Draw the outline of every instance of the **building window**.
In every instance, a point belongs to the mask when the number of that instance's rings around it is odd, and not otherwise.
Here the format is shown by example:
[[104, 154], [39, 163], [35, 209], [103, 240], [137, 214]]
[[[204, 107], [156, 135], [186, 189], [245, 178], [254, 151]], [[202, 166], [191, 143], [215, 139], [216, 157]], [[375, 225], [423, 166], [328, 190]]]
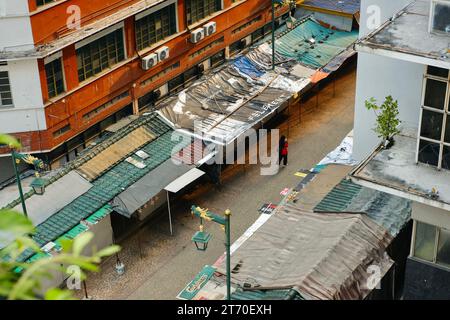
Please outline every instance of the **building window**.
[[237, 28], [233, 30], [232, 29], [232, 34], [238, 33], [239, 32], [260, 21], [262, 20], [262, 16], [259, 16], [257, 17], [246, 23], [245, 23]]
[[221, 0], [186, 0], [186, 8], [187, 22], [189, 25], [194, 23], [208, 16], [217, 11], [221, 10]]
[[436, 233], [436, 229], [434, 226], [419, 222], [416, 223], [415, 243], [414, 252], [414, 256], [424, 260], [432, 262], [433, 261], [435, 244]]
[[13, 103], [11, 90], [8, 71], [1, 71], [0, 69], [0, 107], [8, 107], [13, 106]]
[[101, 105], [89, 112], [83, 115], [83, 117], [82, 117], [84, 121], [88, 121], [96, 116], [105, 110], [114, 105], [120, 101], [128, 97], [129, 97], [129, 93], [130, 92], [126, 91], [125, 92], [117, 96], [105, 103]]
[[44, 6], [44, 5], [52, 3], [58, 1], [56, 0], [36, 0], [36, 4], [39, 8], [39, 6]]
[[414, 256], [418, 258], [429, 262], [438, 264], [443, 266], [450, 267], [450, 230], [433, 226], [428, 224], [417, 221], [415, 221], [416, 227], [415, 226]]
[[56, 138], [61, 136], [67, 132], [71, 130], [71, 128], [70, 124], [67, 124], [67, 125], [53, 132], [53, 137]]
[[200, 49], [190, 55], [189, 58], [192, 59], [211, 49], [212, 48], [221, 44], [224, 42], [224, 37], [222, 37], [214, 41]]
[[78, 66], [78, 72], [79, 82], [83, 81], [124, 60], [125, 56], [124, 44], [123, 29], [121, 28], [83, 46], [76, 50]]
[[136, 44], [139, 51], [167, 37], [176, 33], [177, 32], [176, 9], [175, 3], [174, 3], [157, 11], [137, 20], [135, 24], [136, 31]]
[[64, 78], [63, 74], [61, 58], [55, 60], [46, 64], [45, 65], [46, 77], [47, 81], [48, 93], [50, 99], [64, 92], [65, 91], [64, 82]]
[[210, 60], [211, 64], [211, 67], [214, 67], [222, 64], [225, 60], [225, 50], [222, 50], [217, 53], [211, 56]]
[[145, 86], [159, 79], [163, 76], [176, 69], [180, 67], [180, 63], [179, 61], [166, 68], [147, 79], [142, 82], [141, 81], [141, 86]]
[[428, 164], [439, 168], [450, 170], [450, 75], [449, 70], [429, 66], [424, 79], [423, 99], [421, 123], [418, 146], [418, 162]]

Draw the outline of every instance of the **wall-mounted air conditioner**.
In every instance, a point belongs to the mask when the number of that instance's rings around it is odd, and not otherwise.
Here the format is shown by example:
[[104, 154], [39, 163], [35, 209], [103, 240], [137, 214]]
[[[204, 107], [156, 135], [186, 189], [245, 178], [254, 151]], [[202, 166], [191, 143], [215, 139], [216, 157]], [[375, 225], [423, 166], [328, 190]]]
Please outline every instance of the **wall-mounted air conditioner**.
[[202, 28], [197, 28], [191, 32], [191, 35], [190, 42], [195, 43], [197, 43], [201, 41], [204, 37], [204, 29]]
[[432, 33], [441, 34], [445, 34], [450, 36], [450, 0], [432, 0], [431, 3], [430, 19], [429, 26], [429, 31]]
[[156, 54], [158, 55], [158, 59], [160, 62], [165, 60], [169, 58], [169, 47], [165, 46], [162, 47], [155, 51], [155, 55]]
[[158, 63], [158, 56], [156, 53], [152, 53], [142, 58], [142, 61], [141, 66], [143, 70], [148, 70], [153, 67]]
[[216, 31], [216, 22], [212, 21], [207, 23], [203, 26], [205, 36], [209, 36], [215, 33]]

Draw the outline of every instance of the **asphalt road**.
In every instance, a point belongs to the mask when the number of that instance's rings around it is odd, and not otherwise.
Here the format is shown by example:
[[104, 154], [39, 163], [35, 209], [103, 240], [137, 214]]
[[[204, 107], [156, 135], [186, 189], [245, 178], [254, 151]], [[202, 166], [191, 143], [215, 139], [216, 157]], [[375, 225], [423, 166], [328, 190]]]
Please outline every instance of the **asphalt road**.
[[353, 127], [353, 116], [356, 73], [354, 65], [346, 67], [335, 82], [335, 87], [332, 82], [320, 91], [317, 108], [315, 96], [302, 104], [302, 109], [309, 111], [299, 119], [298, 107], [289, 108], [289, 117], [279, 124], [280, 131], [289, 137], [289, 165], [273, 176], [261, 176], [258, 165], [239, 165], [227, 168], [222, 177], [222, 187], [214, 187], [210, 185], [200, 186], [196, 191], [174, 204], [173, 213], [175, 235], [170, 237], [168, 220], [166, 215], [157, 218], [149, 223], [140, 231], [122, 243], [123, 249], [120, 256], [126, 267], [126, 273], [119, 277], [114, 270], [114, 258], [103, 264], [101, 273], [89, 276], [87, 282], [88, 294], [94, 299], [173, 299], [196, 274], [207, 264], [213, 264], [224, 251], [224, 235], [219, 226], [213, 223], [206, 223], [207, 231], [214, 235], [206, 252], [197, 251], [191, 240], [192, 235], [198, 230], [198, 219], [193, 219], [188, 209], [193, 204], [208, 208], [218, 214], [229, 208], [232, 212], [231, 225], [233, 242], [259, 217], [258, 209], [265, 203], [272, 202], [276, 203], [281, 200], [280, 191], [286, 187], [292, 187], [300, 181], [294, 174], [298, 169], [308, 169], [312, 167], [337, 146]]

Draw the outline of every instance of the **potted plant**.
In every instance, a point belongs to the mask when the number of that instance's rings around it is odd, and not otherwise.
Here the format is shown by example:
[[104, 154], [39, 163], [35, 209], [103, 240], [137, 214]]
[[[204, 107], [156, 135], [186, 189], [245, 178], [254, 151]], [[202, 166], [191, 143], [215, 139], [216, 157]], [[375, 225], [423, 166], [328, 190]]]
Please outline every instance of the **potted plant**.
[[383, 139], [384, 147], [387, 149], [391, 147], [394, 143], [394, 135], [400, 133], [399, 126], [401, 124], [401, 120], [398, 117], [399, 112], [398, 109], [398, 101], [393, 99], [390, 95], [385, 98], [385, 100], [381, 106], [378, 105], [376, 99], [372, 97], [368, 100], [365, 101], [365, 105], [368, 110], [374, 110], [377, 117], [376, 121], [378, 125], [373, 129], [378, 135], [378, 137]]

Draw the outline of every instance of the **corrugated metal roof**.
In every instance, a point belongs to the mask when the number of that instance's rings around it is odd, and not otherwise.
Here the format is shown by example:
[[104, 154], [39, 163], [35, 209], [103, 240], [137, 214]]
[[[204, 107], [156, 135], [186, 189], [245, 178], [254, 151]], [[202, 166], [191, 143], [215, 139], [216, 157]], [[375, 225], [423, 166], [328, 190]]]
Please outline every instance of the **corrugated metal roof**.
[[[365, 215], [355, 214], [319, 214], [300, 210], [288, 205], [279, 208], [276, 213], [233, 253], [231, 269], [236, 269], [232, 275], [232, 281], [241, 285], [248, 283], [266, 288], [294, 287], [312, 299], [364, 299], [371, 290], [366, 286], [367, 280], [371, 275], [367, 270], [370, 265], [379, 265], [382, 277], [389, 270], [394, 262], [384, 252], [393, 239], [386, 229], [378, 225]], [[218, 267], [218, 271], [225, 274], [225, 266], [223, 261]], [[238, 263], [240, 268], [235, 268]]]
[[104, 172], [113, 166], [139, 147], [153, 140], [155, 136], [147, 127], [139, 127], [121, 139], [116, 142], [108, 148], [96, 155], [90, 160], [77, 169], [83, 177], [91, 181], [97, 178]]
[[343, 180], [331, 190], [314, 209], [315, 212], [327, 212], [364, 213], [379, 225], [387, 229], [394, 238], [408, 222], [411, 216], [411, 201], [368, 188], [363, 187], [355, 184], [349, 180]]
[[309, 18], [276, 40], [276, 51], [283, 56], [294, 59], [306, 66], [316, 69], [318, 69], [326, 65], [342, 52], [346, 50], [349, 46], [357, 40], [358, 36], [358, 31], [347, 32], [327, 29], [311, 18]]
[[[32, 238], [41, 246], [56, 239], [75, 227], [80, 226], [80, 221], [94, 214], [101, 209], [115, 197], [146, 174], [171, 157], [172, 153], [176, 153], [192, 141], [179, 134], [180, 141], [172, 141], [172, 131], [156, 114], [151, 116], [144, 121], [139, 122], [139, 126], [144, 126], [155, 134], [158, 138], [139, 148], [152, 156], [144, 160], [138, 159], [146, 164], [145, 168], [140, 169], [122, 159], [118, 164], [111, 168], [93, 182], [93, 187], [61, 210], [36, 227], [36, 232]], [[26, 250], [18, 260], [24, 261], [35, 253], [31, 250]], [[120, 134], [126, 135], [126, 131]]]
[[299, 293], [294, 290], [252, 290], [248, 290], [244, 291], [244, 290], [239, 289], [232, 293], [231, 298], [233, 300], [259, 300], [257, 301], [266, 300], [304, 300]]
[[321, 9], [337, 12], [349, 14], [355, 14], [360, 11], [361, 1], [359, 0], [304, 0], [300, 6], [305, 8], [312, 9], [316, 8]]

